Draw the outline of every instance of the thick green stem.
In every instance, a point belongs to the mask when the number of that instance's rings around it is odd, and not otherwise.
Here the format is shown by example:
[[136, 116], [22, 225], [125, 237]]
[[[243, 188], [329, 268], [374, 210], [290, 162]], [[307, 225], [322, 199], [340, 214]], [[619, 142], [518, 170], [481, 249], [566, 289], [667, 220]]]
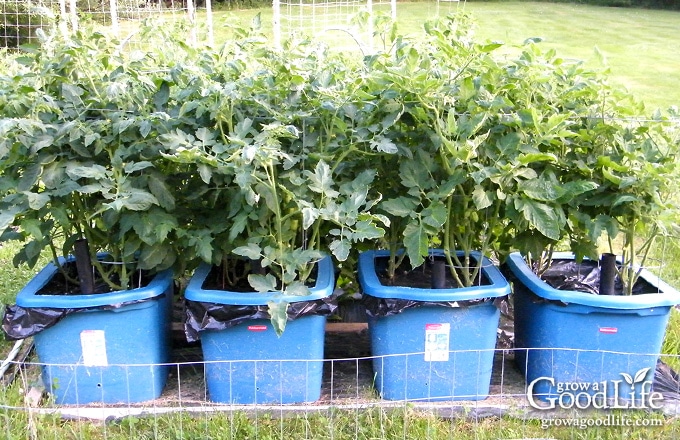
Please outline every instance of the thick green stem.
[[649, 256], [650, 251], [658, 233], [658, 225], [652, 225], [649, 233], [646, 239], [638, 249], [636, 241], [635, 226], [639, 221], [636, 215], [633, 219], [629, 219], [622, 225], [625, 231], [624, 240], [624, 253], [622, 257], [622, 266], [619, 274], [624, 283], [624, 295], [632, 295], [634, 286], [637, 281], [642, 270], [646, 264]]
[[[393, 228], [388, 229], [389, 233], [387, 246], [390, 252], [387, 271], [389, 279], [393, 280], [396, 274], [396, 270], [402, 263], [408, 254], [406, 252], [402, 252], [400, 236], [401, 227], [398, 226]], [[393, 219], [396, 221], [402, 222], [402, 219]]]
[[452, 249], [456, 242], [457, 241], [451, 239], [455, 237], [455, 232], [453, 231], [452, 224], [455, 217], [453, 214], [453, 194], [447, 198], [447, 221], [445, 222], [444, 239], [443, 247], [445, 258], [449, 267], [451, 275], [459, 287], [465, 287], [465, 285], [458, 275], [457, 267], [461, 266], [460, 262], [457, 256], [456, 249]]
[[[272, 162], [266, 165], [265, 169], [268, 185], [272, 193], [272, 202], [274, 217], [274, 234], [278, 251], [282, 252], [286, 249], [283, 239], [283, 216], [281, 210], [281, 203], [277, 189], [277, 175], [275, 167]], [[280, 269], [283, 276], [287, 270], [284, 263], [280, 262], [274, 262]], [[285, 286], [281, 287], [285, 290]]]

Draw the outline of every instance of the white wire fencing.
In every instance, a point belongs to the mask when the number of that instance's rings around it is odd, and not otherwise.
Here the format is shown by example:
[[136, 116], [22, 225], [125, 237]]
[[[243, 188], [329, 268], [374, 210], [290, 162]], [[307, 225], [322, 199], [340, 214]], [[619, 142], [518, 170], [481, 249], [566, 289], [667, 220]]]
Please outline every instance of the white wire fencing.
[[[212, 45], [214, 38], [214, 18], [211, 0], [0, 0], [0, 47], [12, 48], [24, 44], [37, 42], [40, 32], [75, 32], [84, 23], [105, 26], [117, 36], [135, 43], [135, 32], [140, 22], [153, 19], [157, 23], [182, 21], [186, 23], [187, 41], [192, 43], [205, 42]], [[340, 50], [372, 50], [375, 19], [381, 16], [394, 20], [397, 16], [397, 0], [274, 0], [272, 4], [274, 42], [277, 46], [290, 35], [303, 34], [328, 41], [330, 45]]]
[[365, 53], [373, 50], [374, 43], [374, 27], [377, 17], [389, 17], [392, 21], [397, 19], [397, 0], [273, 0], [273, 27], [275, 44], [280, 45], [283, 38], [293, 34], [305, 34], [326, 41], [338, 50], [360, 50]]
[[186, 23], [187, 41], [194, 43], [200, 41], [212, 43], [213, 33], [212, 6], [210, 0], [0, 0], [0, 47], [13, 48], [23, 44], [36, 43], [40, 32], [75, 32], [85, 23], [106, 27], [120, 38], [126, 38], [134, 42], [135, 30], [143, 20], [155, 20], [159, 22], [176, 22], [182, 20]]

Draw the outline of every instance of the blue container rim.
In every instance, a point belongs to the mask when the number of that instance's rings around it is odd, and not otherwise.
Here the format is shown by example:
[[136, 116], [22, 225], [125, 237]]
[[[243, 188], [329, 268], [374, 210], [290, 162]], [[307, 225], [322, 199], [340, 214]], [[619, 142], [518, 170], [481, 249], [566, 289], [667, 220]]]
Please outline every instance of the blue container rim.
[[[75, 295], [51, 295], [37, 294], [51, 279], [59, 270], [55, 262], [50, 262], [23, 287], [17, 295], [16, 304], [21, 307], [28, 308], [45, 308], [68, 309], [98, 307], [116, 305], [155, 298], [164, 294], [172, 282], [173, 274], [171, 269], [158, 272], [146, 286], [139, 288], [88, 295], [79, 294]], [[59, 257], [58, 261], [61, 265], [75, 260], [74, 257]]]
[[225, 290], [203, 289], [202, 286], [213, 266], [206, 263], [201, 263], [192, 276], [185, 291], [185, 298], [192, 301], [230, 305], [266, 305], [269, 301], [290, 303], [322, 299], [328, 297], [333, 293], [334, 283], [333, 263], [330, 256], [326, 256], [317, 262], [317, 275], [315, 283], [310, 289], [310, 294], [302, 296], [284, 294], [280, 291], [270, 292], [238, 292]]
[[[628, 296], [618, 295], [614, 296], [606, 295], [598, 295], [570, 290], [559, 290], [552, 287], [538, 277], [526, 263], [520, 252], [512, 252], [507, 259], [507, 266], [519, 280], [523, 284], [535, 294], [544, 299], [595, 307], [611, 309], [631, 310], [654, 307], [666, 307], [680, 304], [680, 292], [666, 283], [657, 276], [645, 269], [641, 270], [640, 277], [659, 290], [659, 293], [639, 294]], [[552, 260], [561, 260], [574, 259], [575, 255], [570, 252], [554, 252]]]
[[[509, 294], [511, 290], [510, 285], [500, 271], [490, 260], [477, 251], [471, 252], [470, 255], [478, 261], [482, 261], [482, 274], [490, 281], [489, 285], [474, 286], [461, 288], [435, 289], [418, 288], [403, 286], [388, 286], [381, 283], [375, 269], [375, 258], [390, 256], [389, 250], [372, 250], [359, 253], [358, 277], [364, 293], [379, 298], [391, 298], [421, 301], [460, 301], [478, 299], [503, 297]], [[444, 255], [444, 251], [440, 249], [430, 250], [431, 255]], [[457, 255], [464, 256], [464, 251], [456, 251]]]

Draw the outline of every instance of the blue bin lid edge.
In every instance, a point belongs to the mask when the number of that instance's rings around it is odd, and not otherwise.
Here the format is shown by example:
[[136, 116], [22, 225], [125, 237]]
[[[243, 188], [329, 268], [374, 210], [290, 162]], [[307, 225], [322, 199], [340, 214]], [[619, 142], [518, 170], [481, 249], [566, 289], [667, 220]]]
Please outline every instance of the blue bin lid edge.
[[[420, 301], [460, 301], [501, 297], [510, 294], [511, 290], [510, 285], [497, 267], [486, 257], [479, 252], [472, 252], [471, 256], [477, 259], [482, 258], [484, 266], [483, 271], [492, 284], [488, 285], [449, 289], [437, 289], [417, 288], [401, 286], [385, 286], [379, 280], [375, 270], [375, 258], [390, 255], [388, 250], [373, 250], [360, 253], [358, 273], [363, 293], [380, 298], [390, 298]], [[444, 250], [432, 248], [431, 252], [443, 255]]]
[[314, 287], [310, 288], [311, 294], [303, 296], [285, 295], [280, 292], [267, 292], [263, 293], [253, 292], [237, 292], [222, 290], [206, 290], [201, 287], [213, 266], [206, 263], [201, 264], [195, 271], [189, 282], [185, 291], [185, 299], [193, 301], [229, 305], [259, 306], [266, 305], [269, 301], [289, 303], [318, 300], [331, 296], [334, 288], [333, 262], [329, 255], [318, 262], [317, 280]]
[[[597, 295], [583, 292], [568, 290], [559, 290], [550, 286], [538, 277], [526, 263], [522, 255], [518, 252], [512, 252], [507, 259], [507, 265], [516, 277], [530, 290], [539, 297], [549, 300], [560, 301], [567, 304], [573, 303], [592, 307], [608, 309], [634, 310], [646, 308], [675, 306], [680, 303], [680, 293], [675, 289], [644, 268], [640, 274], [641, 278], [659, 289], [661, 293], [640, 294], [629, 296], [615, 296]], [[573, 259], [575, 254], [568, 252], [558, 252], [553, 255], [553, 259]]]
[[[173, 283], [173, 271], [169, 269], [156, 274], [149, 284], [141, 288], [88, 295], [38, 295], [37, 292], [46, 285], [58, 270], [54, 262], [50, 262], [33, 277], [20, 291], [17, 295], [16, 302], [18, 306], [29, 308], [47, 308], [64, 309], [91, 308], [151, 299], [163, 295]], [[59, 257], [59, 265], [73, 260], [73, 258], [67, 258]]]

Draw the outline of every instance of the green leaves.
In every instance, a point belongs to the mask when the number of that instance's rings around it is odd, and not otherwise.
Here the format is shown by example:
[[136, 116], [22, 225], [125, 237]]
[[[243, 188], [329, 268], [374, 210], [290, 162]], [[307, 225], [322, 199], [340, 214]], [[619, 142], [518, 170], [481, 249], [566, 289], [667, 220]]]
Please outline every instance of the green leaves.
[[[567, 62], [551, 51], [545, 52], [532, 40], [517, 58], [493, 58], [497, 44], [474, 44], [463, 17], [451, 17], [425, 25], [424, 41], [402, 41], [393, 53], [374, 58], [371, 66], [390, 88], [382, 105], [399, 113], [386, 135], [397, 149], [381, 155], [377, 187], [384, 200], [377, 207], [390, 221], [387, 233], [392, 256], [402, 246], [413, 264], [420, 264], [430, 247], [441, 246], [449, 253], [457, 249], [504, 253], [520, 247], [536, 255], [562, 242], [571, 244], [576, 253], [590, 255], [603, 234], [614, 235], [646, 225], [662, 230], [660, 213], [673, 191], [664, 183], [677, 181], [677, 166], [667, 163], [668, 151], [678, 151], [668, 143], [678, 139], [677, 130], [668, 130], [661, 121], [637, 125], [623, 119], [628, 115], [625, 105], [611, 97], [619, 95], [606, 85], [601, 74], [587, 69], [582, 62]], [[667, 169], [675, 178], [662, 180], [659, 169]], [[428, 73], [418, 70], [429, 65]]]
[[249, 243], [244, 246], [240, 246], [233, 249], [233, 253], [237, 255], [243, 256], [252, 260], [259, 260], [262, 256], [261, 250], [259, 246], [253, 243]]
[[98, 180], [102, 180], [108, 177], [106, 168], [104, 166], [97, 164], [89, 164], [87, 165], [83, 165], [67, 166], [66, 172], [70, 178], [76, 180], [81, 178]]
[[316, 165], [313, 173], [308, 171], [304, 172], [310, 182], [309, 186], [310, 190], [330, 198], [335, 198], [340, 194], [332, 188], [334, 182], [329, 165], [323, 161], [319, 161]]
[[378, 136], [370, 142], [371, 148], [377, 151], [390, 154], [394, 154], [398, 152], [398, 148], [397, 148], [396, 144], [386, 137], [382, 136]]
[[414, 212], [418, 205], [417, 199], [403, 196], [398, 197], [393, 199], [386, 200], [381, 203], [381, 207], [389, 214], [397, 217], [405, 217], [409, 216]]
[[268, 308], [271, 319], [272, 324], [277, 336], [281, 336], [285, 328], [287, 320], [287, 312], [289, 304], [285, 302], [280, 302], [268, 301]]
[[264, 275], [248, 274], [248, 280], [252, 288], [257, 292], [273, 292], [277, 291], [277, 281], [275, 277], [270, 274]]
[[518, 189], [531, 199], [544, 202], [554, 201], [561, 197], [564, 193], [561, 187], [557, 184], [547, 180], [538, 178], [540, 179], [535, 179], [523, 181], [518, 185]]
[[559, 240], [562, 236], [562, 229], [564, 222], [559, 216], [558, 211], [548, 205], [532, 200], [527, 200], [517, 199], [515, 203], [515, 208], [522, 213], [524, 218], [529, 224], [529, 225], [537, 230], [546, 237], [553, 240]]
[[[563, 242], [581, 253], [592, 253], [603, 234], [623, 238], [629, 256], [641, 254], [634, 244], [641, 230], [652, 236], [676, 227], [677, 159], [678, 133], [670, 118], [657, 114], [642, 124], [619, 117], [632, 112], [598, 73], [545, 51], [534, 41], [520, 48], [518, 55], [495, 56], [499, 43], [474, 41], [468, 17], [454, 16], [426, 23], [420, 38], [403, 38], [388, 27], [389, 48], [358, 61], [302, 41], [289, 41], [284, 52], [273, 49], [257, 32], [240, 29], [236, 40], [215, 51], [209, 48], [193, 49], [167, 35], [161, 44], [150, 31], [147, 57], [124, 53], [119, 42], [84, 33], [69, 41], [50, 41], [47, 50], [24, 54], [12, 81], [0, 82], [0, 220], [2, 236], [25, 240], [18, 260], [33, 262], [44, 247], [63, 241], [67, 249], [74, 240], [85, 235], [93, 247], [152, 271], [166, 266], [191, 267], [200, 259], [215, 265], [228, 257], [257, 260], [266, 271], [249, 276], [254, 290], [306, 295], [316, 261], [329, 253], [338, 261], [351, 261], [360, 244], [405, 251], [412, 265], [422, 264], [430, 248], [504, 254], [518, 247], [535, 254]], [[285, 327], [285, 305], [274, 303], [272, 319], [278, 329]]]
[[407, 224], [403, 233], [403, 243], [412, 266], [417, 267], [423, 264], [424, 258], [427, 254], [430, 247], [430, 234], [428, 234], [425, 226], [422, 222], [412, 221]]
[[105, 203], [103, 207], [119, 211], [126, 209], [134, 211], [146, 211], [153, 205], [157, 205], [158, 203], [157, 199], [151, 194], [147, 192], [133, 189], [119, 194], [111, 203]]
[[[3, 133], [0, 162], [4, 179], [16, 181], [14, 187], [0, 188], [0, 230], [19, 228], [13, 238], [32, 238], [14, 261], [33, 263], [44, 247], [62, 248], [67, 255], [75, 238], [87, 238], [93, 253], [105, 250], [115, 260], [130, 263], [125, 265], [113, 265], [100, 273], [112, 289], [126, 289], [127, 271], [138, 268], [155, 271], [170, 267], [179, 258], [175, 244], [183, 226], [176, 211], [175, 188], [183, 185], [173, 169], [167, 166], [157, 138], [174, 133], [181, 123], [158, 110], [179, 114], [171, 108], [184, 104], [177, 100], [178, 92], [186, 93], [188, 81], [201, 82], [193, 74], [176, 78], [179, 83], [166, 79], [166, 72], [182, 60], [182, 50], [170, 50], [180, 57], [175, 60], [158, 51], [145, 57], [133, 57], [120, 51], [120, 43], [84, 31], [67, 41], [57, 38], [45, 42], [45, 47], [24, 56], [22, 72], [9, 83], [0, 82], [0, 93], [15, 101], [22, 108], [2, 108], [0, 126]], [[164, 47], [168, 49], [172, 44], [168, 41], [164, 44], [150, 44], [150, 49]]]

